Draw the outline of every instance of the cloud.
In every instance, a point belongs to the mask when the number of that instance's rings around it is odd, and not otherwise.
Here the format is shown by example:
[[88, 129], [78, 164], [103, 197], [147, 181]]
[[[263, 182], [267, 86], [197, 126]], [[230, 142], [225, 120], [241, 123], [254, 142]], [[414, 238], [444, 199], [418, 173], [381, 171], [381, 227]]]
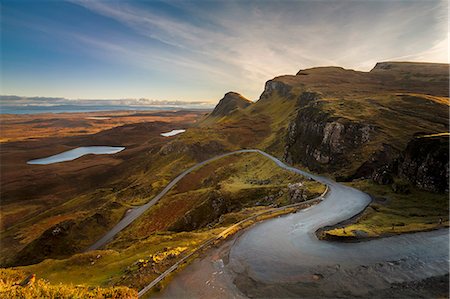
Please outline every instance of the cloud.
[[136, 107], [140, 106], [149, 107], [149, 106], [156, 107], [163, 106], [180, 107], [198, 107], [211, 108], [213, 103], [201, 101], [194, 101], [190, 102], [184, 101], [164, 101], [148, 99], [145, 98], [135, 99], [70, 99], [55, 97], [29, 97], [6, 95], [0, 95], [0, 106], [17, 107], [27, 107], [31, 106], [36, 107], [63, 106], [65, 105], [92, 106], [98, 105], [103, 106], [113, 105], [118, 106]]
[[336, 65], [366, 71], [371, 69], [376, 62], [390, 60], [405, 60], [439, 62], [448, 62], [447, 5], [446, 1], [328, 1], [167, 1], [163, 2], [70, 0], [69, 2], [85, 9], [90, 12], [119, 24], [128, 31], [114, 30], [107, 26], [91, 32], [53, 28], [46, 28], [72, 41], [72, 46], [82, 52], [115, 64], [127, 65], [131, 69], [143, 69], [172, 82], [174, 88], [193, 88], [204, 89], [211, 98], [233, 89], [253, 99], [257, 99], [263, 88], [264, 82], [278, 75], [295, 73], [300, 69], [318, 66]]

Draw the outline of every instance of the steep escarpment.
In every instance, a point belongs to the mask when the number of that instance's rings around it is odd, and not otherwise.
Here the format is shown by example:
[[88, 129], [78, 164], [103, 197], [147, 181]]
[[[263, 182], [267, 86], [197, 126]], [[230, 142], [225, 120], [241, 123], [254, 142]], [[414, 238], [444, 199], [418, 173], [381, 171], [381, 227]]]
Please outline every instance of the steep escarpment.
[[[301, 70], [295, 75], [285, 75], [274, 78], [266, 82], [264, 90], [257, 102], [245, 109], [234, 108], [234, 104], [226, 109], [229, 96], [224, 97], [211, 115], [226, 115], [207, 124], [209, 127], [224, 134], [232, 130], [250, 128], [259, 139], [248, 137], [246, 146], [259, 147], [285, 159], [289, 163], [305, 166], [314, 171], [331, 175], [340, 180], [351, 180], [361, 178], [371, 178], [374, 171], [398, 158], [399, 154], [405, 150], [408, 143], [418, 132], [440, 133], [449, 131], [448, 118], [448, 65], [444, 64], [396, 62], [383, 62], [377, 64], [369, 73], [345, 69], [340, 67], [321, 67]], [[239, 111], [227, 116], [223, 111]], [[238, 143], [230, 139], [233, 144]]]
[[441, 96], [448, 93], [448, 88], [441, 83], [446, 75], [441, 64], [395, 63], [380, 63], [370, 72], [359, 72], [336, 67], [323, 67], [299, 71], [296, 76], [280, 76], [267, 82], [263, 93], [255, 106], [262, 110], [273, 101], [288, 101], [295, 102], [295, 117], [290, 120], [285, 132], [283, 157], [287, 162], [304, 165], [314, 171], [333, 174], [337, 178], [346, 180], [371, 176], [374, 170], [394, 159], [404, 150], [409, 140], [418, 132], [428, 132], [435, 133], [448, 131], [448, 98]]
[[318, 107], [305, 107], [299, 111], [297, 118], [290, 125], [288, 131], [284, 159], [290, 163], [301, 163], [314, 171], [325, 172], [332, 172], [341, 169], [351, 162], [349, 159], [356, 153], [361, 146], [371, 140], [376, 130], [374, 125], [367, 124], [340, 117], [336, 117], [322, 110]]
[[[375, 170], [372, 176], [373, 181], [381, 185], [392, 185], [393, 190], [398, 193], [407, 193], [409, 190], [408, 184], [423, 190], [435, 193], [444, 193], [449, 191], [449, 134], [439, 134], [425, 135], [421, 134], [412, 138], [408, 143], [406, 149], [400, 153], [397, 157]], [[404, 182], [399, 184], [393, 180], [403, 180]]]
[[398, 172], [399, 176], [409, 181], [413, 184], [421, 189], [433, 192], [437, 192], [441, 193], [449, 191], [449, 135], [434, 135], [421, 137], [413, 138], [408, 144], [405, 150], [402, 154], [398, 162]]

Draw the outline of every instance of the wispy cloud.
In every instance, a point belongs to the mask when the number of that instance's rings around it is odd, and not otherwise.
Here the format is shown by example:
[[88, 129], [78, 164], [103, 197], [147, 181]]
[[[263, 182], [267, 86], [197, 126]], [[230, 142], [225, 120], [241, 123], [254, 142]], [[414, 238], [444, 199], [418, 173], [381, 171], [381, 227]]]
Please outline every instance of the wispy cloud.
[[107, 28], [99, 32], [89, 32], [72, 29], [47, 28], [60, 36], [64, 36], [72, 41], [72, 46], [87, 54], [112, 63], [120, 63], [131, 68], [148, 70], [156, 74], [167, 74], [175, 88], [197, 88], [202, 97], [207, 96], [211, 99], [219, 96], [230, 89], [238, 91], [253, 99], [261, 93], [265, 81], [277, 75], [295, 73], [301, 68], [330, 65], [336, 65], [368, 71], [376, 62], [390, 60], [404, 60], [442, 62], [448, 62], [447, 1], [417, 1], [411, 0], [389, 1], [378, 0], [366, 1], [188, 1], [174, 0], [162, 2], [69, 0], [69, 2], [94, 14], [113, 21], [134, 33], [128, 34]]
[[73, 1], [100, 14], [114, 19], [128, 26], [143, 35], [174, 47], [184, 52], [181, 60], [169, 57], [171, 62], [217, 75], [221, 78], [230, 80], [229, 72], [240, 81], [250, 85], [251, 94], [254, 98], [256, 90], [261, 88], [264, 81], [279, 74], [296, 72], [300, 67], [310, 67], [318, 65], [341, 65], [345, 67], [369, 70], [376, 61], [402, 59], [437, 61], [445, 61], [447, 57], [446, 36], [442, 29], [442, 24], [447, 21], [442, 9], [443, 4], [438, 2], [368, 2], [343, 2], [339, 3], [309, 2], [277, 2], [249, 3], [243, 6], [235, 2], [222, 3], [215, 9], [201, 3], [169, 2], [188, 13], [199, 16], [215, 25], [210, 27], [190, 23], [169, 15], [163, 16], [149, 9], [145, 10], [129, 3], [81, 1]]

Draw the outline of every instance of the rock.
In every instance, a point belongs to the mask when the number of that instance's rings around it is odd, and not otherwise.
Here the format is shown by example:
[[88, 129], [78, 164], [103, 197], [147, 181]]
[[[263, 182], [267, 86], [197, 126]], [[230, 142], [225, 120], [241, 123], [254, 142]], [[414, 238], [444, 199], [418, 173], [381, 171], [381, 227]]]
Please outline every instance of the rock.
[[105, 216], [99, 213], [95, 213], [92, 217], [95, 221], [97, 225], [98, 224], [102, 226], [106, 226], [108, 223], [108, 221]]
[[380, 185], [385, 185], [392, 184], [394, 180], [393, 181], [393, 176], [388, 166], [384, 166], [374, 171], [372, 178], [373, 182], [374, 182]]
[[[332, 172], [341, 169], [351, 163], [348, 153], [353, 152], [359, 149], [370, 140], [375, 129], [373, 126], [361, 123], [341, 117], [338, 118], [333, 116], [319, 105], [308, 105], [304, 108], [300, 109], [295, 119], [289, 124], [286, 136], [286, 144], [283, 159], [289, 163], [299, 163], [304, 165], [314, 171], [325, 171]], [[320, 95], [316, 93], [304, 92], [299, 97], [299, 105], [306, 105], [306, 103], [319, 100]]]
[[260, 100], [264, 100], [269, 98], [273, 96], [275, 94], [277, 94], [284, 97], [288, 96], [292, 88], [293, 87], [289, 85], [276, 78], [266, 82], [264, 92], [260, 95]]
[[419, 188], [425, 190], [438, 193], [449, 192], [449, 135], [443, 136], [415, 137], [410, 141], [398, 161], [398, 175], [402, 178], [407, 180]]
[[299, 108], [307, 105], [314, 101], [318, 100], [320, 97], [320, 95], [318, 93], [314, 92], [305, 92], [301, 93], [297, 100]]
[[306, 196], [305, 191], [301, 182], [297, 182], [299, 183], [289, 184], [288, 185], [288, 193], [289, 199], [291, 203], [295, 203], [300, 202], [306, 200]]
[[[415, 137], [408, 142], [405, 150], [399, 153], [397, 157], [393, 158], [391, 154], [388, 162], [374, 171], [372, 175], [372, 180], [377, 183], [383, 185], [392, 184], [391, 188], [395, 193], [402, 194], [410, 194], [410, 183], [420, 189], [437, 193], [449, 192], [449, 163], [448, 159], [449, 143], [449, 135], [445, 136], [424, 135], [428, 137]], [[399, 178], [394, 182], [394, 176]]]
[[168, 228], [168, 230], [177, 232], [184, 231], [191, 231], [206, 226], [213, 221], [217, 220], [222, 215], [232, 211], [233, 207], [234, 207], [230, 201], [226, 199], [222, 193], [218, 189], [210, 192], [205, 200], [185, 214], [185, 215]]
[[383, 143], [381, 149], [376, 151], [357, 169], [353, 175], [347, 178], [349, 181], [360, 178], [364, 179], [371, 178], [375, 170], [391, 163], [400, 155], [400, 151], [388, 144]]
[[52, 230], [52, 234], [55, 236], [61, 233], [61, 228], [59, 227], [57, 227]]
[[364, 238], [368, 236], [368, 233], [366, 231], [362, 230], [353, 230], [351, 231], [355, 237], [360, 238]]
[[76, 247], [67, 241], [71, 232], [76, 226], [76, 222], [72, 220], [65, 220], [48, 229], [43, 233], [18, 252], [14, 263], [17, 265], [25, 265], [37, 263], [45, 258], [52, 257], [58, 257], [77, 250]]

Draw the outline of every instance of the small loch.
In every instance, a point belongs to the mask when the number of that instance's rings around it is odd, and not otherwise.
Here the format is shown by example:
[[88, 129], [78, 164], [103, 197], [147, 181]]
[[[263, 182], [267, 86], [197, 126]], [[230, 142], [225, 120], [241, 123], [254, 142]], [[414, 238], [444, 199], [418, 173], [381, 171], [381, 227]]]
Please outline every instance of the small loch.
[[181, 133], [185, 132], [187, 130], [181, 129], [177, 130], [173, 130], [169, 132], [163, 133], [161, 133], [161, 136], [167, 137], [174, 136]]
[[85, 147], [80, 147], [70, 150], [54, 155], [48, 157], [31, 160], [27, 162], [27, 164], [40, 165], [44, 165], [74, 160], [85, 155], [92, 154], [100, 155], [101, 154], [114, 154], [119, 152], [125, 149], [125, 147], [109, 146], [89, 146]]

